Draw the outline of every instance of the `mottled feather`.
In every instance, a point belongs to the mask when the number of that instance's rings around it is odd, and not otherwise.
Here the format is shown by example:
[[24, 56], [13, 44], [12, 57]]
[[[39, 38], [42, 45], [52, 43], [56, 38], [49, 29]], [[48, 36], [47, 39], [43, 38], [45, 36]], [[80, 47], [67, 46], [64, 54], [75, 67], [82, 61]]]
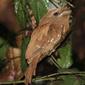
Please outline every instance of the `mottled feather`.
[[61, 43], [65, 38], [68, 33], [70, 29], [69, 26], [69, 22], [71, 10], [69, 8], [65, 7], [63, 8], [53, 9], [49, 11], [48, 11], [46, 15], [41, 18], [43, 19], [41, 19], [39, 24], [37, 28], [33, 31], [30, 42], [27, 48], [26, 52], [26, 56], [27, 62], [29, 65], [28, 69], [27, 67], [26, 76], [26, 81], [27, 83], [31, 83], [32, 77], [32, 75], [35, 75], [36, 68], [38, 63], [44, 58], [47, 56], [45, 55], [50, 55]]

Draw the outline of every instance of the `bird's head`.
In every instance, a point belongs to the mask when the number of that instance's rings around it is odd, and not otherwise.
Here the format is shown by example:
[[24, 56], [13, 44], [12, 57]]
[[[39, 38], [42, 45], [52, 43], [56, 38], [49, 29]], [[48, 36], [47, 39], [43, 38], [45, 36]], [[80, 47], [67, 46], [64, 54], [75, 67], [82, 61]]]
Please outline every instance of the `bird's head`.
[[48, 12], [46, 16], [48, 15], [48, 17], [56, 16], [57, 17], [65, 16], [69, 16], [71, 13], [71, 11], [69, 7], [67, 8], [68, 7], [64, 7], [62, 8], [52, 9], [48, 11]]
[[48, 11], [41, 19], [39, 25], [41, 26], [47, 23], [51, 23], [53, 21], [57, 22], [55, 21], [57, 20], [61, 20], [58, 22], [61, 22], [61, 24], [65, 21], [63, 20], [67, 20], [69, 23], [69, 21], [71, 17], [70, 14], [71, 16], [71, 11], [69, 7], [64, 7], [62, 8], [63, 7], [59, 8], [53, 9], [55, 8], [48, 10]]

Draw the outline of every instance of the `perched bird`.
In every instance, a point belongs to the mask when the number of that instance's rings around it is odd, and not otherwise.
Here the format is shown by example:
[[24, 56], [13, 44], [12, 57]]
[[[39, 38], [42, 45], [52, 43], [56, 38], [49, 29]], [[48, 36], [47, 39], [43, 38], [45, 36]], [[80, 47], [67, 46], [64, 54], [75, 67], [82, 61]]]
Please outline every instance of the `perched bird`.
[[52, 9], [48, 11], [46, 15], [41, 18], [43, 19], [41, 19], [39, 24], [35, 30], [33, 32], [31, 36], [31, 39], [27, 48], [26, 52], [26, 56], [27, 62], [29, 65], [29, 66], [27, 69], [25, 77], [26, 75], [26, 84], [28, 84], [26, 85], [31, 84], [33, 74], [34, 75], [35, 75], [37, 64], [44, 58], [48, 55], [49, 55], [53, 52], [55, 51], [55, 50], [61, 43], [65, 38], [69, 32], [70, 30], [69, 26], [70, 18], [71, 11], [68, 7], [64, 7], [62, 8]]

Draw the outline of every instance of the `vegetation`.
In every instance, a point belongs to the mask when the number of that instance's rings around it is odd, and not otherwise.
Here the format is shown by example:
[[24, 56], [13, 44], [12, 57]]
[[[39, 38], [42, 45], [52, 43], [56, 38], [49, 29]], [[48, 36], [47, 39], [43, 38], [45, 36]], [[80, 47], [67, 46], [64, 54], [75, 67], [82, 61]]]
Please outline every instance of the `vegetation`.
[[[27, 37], [26, 32], [30, 32], [35, 29], [34, 28], [33, 24], [36, 20], [35, 26], [37, 26], [42, 16], [44, 16], [48, 9], [50, 9], [51, 6], [56, 7], [54, 6], [58, 7], [62, 7], [66, 5], [67, 3], [70, 4], [69, 1], [63, 0], [14, 0], [16, 16], [18, 19], [23, 29], [20, 30], [24, 31], [23, 39], [21, 47], [19, 48], [21, 51], [21, 57], [18, 58], [22, 58], [20, 60], [21, 63], [19, 64], [21, 68], [22, 69], [18, 70], [22, 72], [22, 78], [20, 75], [19, 78], [18, 77], [16, 81], [8, 81], [0, 82], [0, 84], [16, 84], [25, 83], [23, 79], [22, 79], [23, 77], [27, 67], [27, 64], [25, 58], [25, 54], [27, 46], [30, 40], [30, 35], [28, 36]], [[36, 78], [33, 78], [32, 82], [36, 84], [39, 84], [40, 82], [44, 82], [48, 81], [47, 85], [58, 85], [56, 84], [61, 85], [84, 85], [85, 83], [85, 73], [84, 71], [82, 72], [75, 68], [71, 68], [72, 64], [73, 64], [72, 55], [71, 48], [72, 50], [71, 36], [71, 32], [70, 34], [67, 38], [58, 49], [58, 54], [60, 58], [58, 59], [55, 58], [55, 56], [51, 55], [52, 56], [47, 59], [47, 62], [49, 62], [49, 64], [53, 64], [51, 65], [57, 68], [56, 73], [53, 73], [48, 75], [48, 74], [44, 76], [36, 76]], [[7, 50], [11, 47], [8, 42], [7, 42], [0, 37], [0, 69], [1, 67], [0, 72], [3, 72], [3, 69], [6, 70], [4, 69], [8, 61], [6, 61], [7, 57], [5, 56], [9, 56], [7, 54], [8, 51]], [[34, 21], [33, 22], [32, 17], [34, 17]], [[31, 30], [28, 28], [31, 27]], [[31, 12], [32, 10], [32, 14]], [[4, 60], [4, 64], [3, 62]]]

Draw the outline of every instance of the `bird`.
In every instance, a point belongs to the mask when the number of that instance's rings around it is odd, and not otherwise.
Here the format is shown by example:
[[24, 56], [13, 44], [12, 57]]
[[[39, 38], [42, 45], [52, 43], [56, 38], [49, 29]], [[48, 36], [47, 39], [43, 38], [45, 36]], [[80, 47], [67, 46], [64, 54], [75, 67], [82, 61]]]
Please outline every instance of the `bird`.
[[30, 85], [32, 81], [33, 75], [34, 75], [35, 77], [36, 73], [37, 64], [42, 60], [48, 55], [51, 55], [55, 50], [56, 49], [58, 48], [68, 34], [69, 34], [70, 30], [70, 24], [71, 10], [70, 8], [65, 6], [66, 7], [62, 7], [48, 10], [48, 11], [41, 19], [38, 25], [34, 30], [32, 33], [30, 42], [29, 43], [26, 50], [26, 54], [25, 54], [28, 65], [25, 75], [25, 79], [26, 85]]

